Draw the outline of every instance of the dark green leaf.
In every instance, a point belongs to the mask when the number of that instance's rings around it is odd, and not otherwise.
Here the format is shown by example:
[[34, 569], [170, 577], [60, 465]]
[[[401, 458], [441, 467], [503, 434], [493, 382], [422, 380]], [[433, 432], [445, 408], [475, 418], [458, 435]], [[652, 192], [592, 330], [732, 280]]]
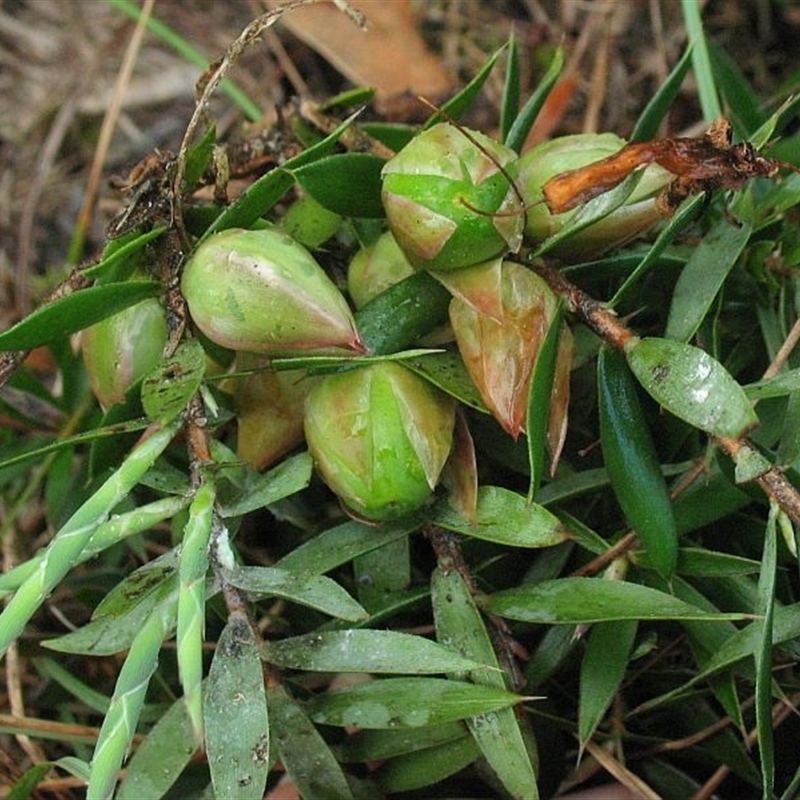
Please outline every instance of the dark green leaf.
[[415, 752], [400, 756], [381, 766], [377, 773], [377, 780], [381, 789], [389, 793], [407, 792], [434, 785], [465, 768], [481, 754], [473, 738], [463, 737], [458, 739]]
[[319, 798], [323, 800], [352, 800], [353, 796], [346, 777], [328, 745], [305, 714], [279, 684], [269, 689], [268, 698], [273, 739], [282, 764], [294, 783], [294, 788], [305, 798]]
[[375, 297], [355, 313], [356, 323], [362, 341], [370, 352], [377, 355], [396, 352], [407, 347], [447, 319], [447, 311], [451, 296], [443, 286], [426, 272], [419, 272], [393, 285]]
[[440, 122], [445, 121], [448, 117], [459, 120], [473, 104], [492, 70], [501, 52], [505, 49], [505, 45], [493, 54], [477, 74], [455, 95], [440, 108], [442, 113], [436, 112], [428, 119], [423, 127], [427, 129]]
[[[143, 249], [145, 245], [159, 237], [165, 232], [166, 228], [161, 226], [144, 233], [135, 231], [117, 240], [113, 240], [107, 245], [102, 260], [98, 263], [81, 271], [83, 276], [101, 281], [117, 275], [117, 268], [121, 263], [136, 265], [135, 256]], [[132, 270], [132, 266], [127, 274], [121, 276], [121, 278], [127, 278]]]
[[752, 228], [749, 219], [752, 213], [752, 203], [748, 211], [737, 207], [739, 222], [736, 226], [723, 216], [694, 249], [674, 289], [665, 337], [685, 342], [693, 336], [704, 319], [728, 275], [736, 263], [751, 234]]
[[231, 228], [250, 228], [261, 217], [290, 189], [294, 182], [291, 171], [326, 155], [332, 150], [339, 138], [355, 119], [353, 114], [325, 138], [284, 163], [281, 167], [267, 173], [250, 186], [224, 211], [216, 219], [205, 232], [201, 241], [213, 233]]
[[223, 517], [241, 516], [252, 511], [268, 506], [307, 487], [310, 481], [313, 467], [313, 462], [308, 452], [303, 452], [284, 460], [264, 475], [260, 475], [243, 488], [233, 501], [227, 503], [220, 509]]
[[335, 581], [320, 575], [310, 575], [306, 572], [295, 574], [285, 569], [270, 567], [254, 567], [235, 567], [225, 574], [226, 580], [234, 586], [260, 596], [277, 596], [318, 610], [335, 617], [352, 621], [364, 620], [367, 616], [366, 611]]
[[185, 193], [193, 190], [202, 177], [212, 158], [216, 137], [216, 125], [210, 125], [201, 138], [188, 152], [186, 158], [182, 189]]
[[61, 298], [39, 308], [12, 327], [0, 334], [0, 351], [28, 350], [68, 336], [117, 313], [145, 299], [163, 294], [163, 286], [160, 282], [142, 281], [128, 281], [87, 288]]
[[298, 182], [320, 205], [337, 214], [347, 217], [381, 218], [385, 216], [381, 199], [381, 171], [386, 159], [365, 153], [352, 152], [328, 156], [291, 171]]
[[506, 71], [500, 117], [500, 139], [508, 145], [507, 139], [514, 120], [517, 116], [519, 110], [520, 92], [520, 68], [517, 38], [513, 29], [509, 37], [506, 64]]
[[630, 527], [634, 529], [647, 550], [650, 562], [665, 577], [671, 576], [676, 566], [678, 549], [678, 534], [668, 489], [662, 473], [658, 457], [637, 393], [637, 387], [621, 351], [605, 347], [601, 349], [598, 361], [598, 399], [601, 441], [604, 461], [615, 494]]
[[582, 749], [591, 738], [619, 689], [624, 677], [637, 629], [637, 623], [631, 619], [595, 624], [589, 635], [585, 654], [581, 663], [579, 721], [579, 740]]
[[406, 537], [421, 526], [424, 520], [420, 517], [409, 517], [398, 521], [385, 523], [376, 526], [352, 521], [330, 528], [307, 542], [300, 545], [277, 562], [276, 567], [292, 572], [300, 572], [311, 575], [325, 573], [387, 543]]
[[423, 637], [386, 630], [352, 629], [347, 630], [312, 633], [267, 643], [267, 660], [284, 668], [329, 672], [365, 672], [377, 674], [403, 673], [410, 674], [428, 674], [481, 669], [481, 664]]
[[554, 53], [547, 71], [533, 93], [517, 116], [504, 140], [505, 144], [512, 149], [519, 152], [526, 140], [534, 122], [560, 75], [564, 65], [564, 52], [563, 48], [558, 48]]

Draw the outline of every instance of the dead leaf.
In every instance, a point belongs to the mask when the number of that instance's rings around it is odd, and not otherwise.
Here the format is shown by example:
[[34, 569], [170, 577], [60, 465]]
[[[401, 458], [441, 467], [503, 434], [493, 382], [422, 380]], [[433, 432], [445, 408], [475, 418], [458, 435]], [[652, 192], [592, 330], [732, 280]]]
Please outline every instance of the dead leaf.
[[[454, 82], [435, 54], [430, 51], [419, 34], [409, 0], [393, 0], [389, 2], [364, 2], [351, 4], [366, 15], [367, 31], [361, 30], [344, 14], [332, 4], [316, 4], [297, 9], [280, 20], [292, 33], [318, 53], [355, 85], [374, 87], [377, 91], [376, 104], [378, 108], [389, 99], [407, 92], [431, 98], [439, 98], [453, 87]], [[270, 0], [269, 6], [274, 8], [282, 4], [276, 0]]]

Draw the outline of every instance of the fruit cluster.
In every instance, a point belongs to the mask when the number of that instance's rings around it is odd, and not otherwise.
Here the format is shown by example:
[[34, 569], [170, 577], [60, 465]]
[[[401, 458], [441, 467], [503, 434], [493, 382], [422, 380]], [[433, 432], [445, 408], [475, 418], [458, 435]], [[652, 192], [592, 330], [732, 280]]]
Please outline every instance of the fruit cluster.
[[[358, 358], [373, 355], [362, 337], [349, 301], [300, 240], [306, 241], [292, 213], [292, 226], [226, 230], [202, 239], [183, 268], [181, 287], [196, 331], [218, 346], [236, 352], [236, 369], [249, 375], [231, 381], [237, 415], [239, 454], [259, 469], [306, 441], [319, 473], [351, 515], [383, 521], [412, 512], [427, 502], [445, 473], [456, 430], [457, 400], [396, 358]], [[354, 308], [366, 306], [396, 284], [426, 270], [450, 292], [449, 327], [439, 331], [437, 344], [453, 341], [485, 407], [514, 439], [525, 432], [531, 379], [548, 332], [557, 318], [557, 300], [545, 282], [513, 255], [555, 234], [576, 213], [552, 214], [542, 200], [542, 186], [551, 176], [606, 156], [625, 144], [611, 134], [564, 137], [536, 147], [521, 156], [483, 134], [442, 122], [417, 135], [383, 166], [381, 196], [388, 229], [353, 257], [347, 278], [347, 293]], [[166, 335], [163, 309], [150, 299], [89, 329], [84, 338], [84, 355], [98, 400], [106, 407], [120, 400], [128, 387], [159, 359]], [[658, 218], [651, 196], [665, 183], [656, 167], [625, 205], [567, 240], [563, 247], [598, 252], [633, 236]], [[572, 346], [570, 331], [560, 321], [546, 439], [553, 469], [565, 437]], [[270, 358], [302, 355], [354, 355], [329, 375], [309, 370], [271, 371]], [[327, 216], [323, 239], [337, 229]]]

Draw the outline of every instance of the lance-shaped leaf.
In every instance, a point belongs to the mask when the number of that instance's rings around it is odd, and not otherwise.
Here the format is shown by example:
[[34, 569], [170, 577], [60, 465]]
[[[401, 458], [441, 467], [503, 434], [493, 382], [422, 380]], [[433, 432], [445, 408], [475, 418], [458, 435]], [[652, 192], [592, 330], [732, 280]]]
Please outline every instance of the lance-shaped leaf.
[[524, 698], [505, 690], [463, 682], [436, 678], [388, 678], [359, 684], [328, 692], [309, 701], [308, 707], [311, 718], [321, 724], [370, 728], [417, 727], [441, 724], [514, 705]]
[[270, 744], [267, 699], [260, 656], [253, 632], [247, 620], [238, 615], [232, 615], [220, 636], [206, 683], [204, 701], [204, 719], [208, 760], [215, 796], [240, 800], [259, 800], [263, 795], [268, 773]]
[[719, 362], [699, 348], [667, 339], [633, 337], [626, 343], [625, 352], [632, 371], [645, 389], [655, 400], [680, 419], [712, 435], [734, 439], [738, 439], [758, 424], [758, 419], [743, 389]]
[[636, 384], [621, 352], [604, 347], [600, 353], [598, 361], [598, 387], [600, 431], [604, 460], [614, 492], [629, 525], [634, 529], [647, 550], [650, 561], [663, 576], [671, 576], [677, 563], [678, 543], [677, 529], [670, 498], [657, 455], [637, 394]]

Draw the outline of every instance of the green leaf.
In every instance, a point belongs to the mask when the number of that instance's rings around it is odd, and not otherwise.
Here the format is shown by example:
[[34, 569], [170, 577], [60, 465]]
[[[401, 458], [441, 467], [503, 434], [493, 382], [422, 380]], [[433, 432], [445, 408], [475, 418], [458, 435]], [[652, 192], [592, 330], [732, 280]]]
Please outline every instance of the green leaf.
[[[477, 683], [498, 688], [506, 688], [506, 676], [500, 668], [492, 642], [470, 590], [461, 574], [447, 565], [442, 565], [434, 571], [431, 586], [431, 598], [437, 635], [440, 642], [455, 649], [467, 658], [491, 665], [496, 669], [470, 673], [470, 678]], [[537, 780], [532, 753], [536, 752], [535, 739], [525, 720], [510, 707], [467, 718], [467, 725], [481, 752], [509, 794], [513, 797], [537, 798]]]
[[458, 353], [450, 351], [431, 355], [424, 358], [414, 359], [405, 362], [405, 365], [460, 402], [469, 407], [487, 414], [489, 413], [481, 398], [477, 389], [472, 381], [461, 357]]
[[738, 439], [758, 424], [758, 419], [744, 391], [721, 364], [701, 349], [671, 340], [658, 338], [633, 339], [626, 344], [625, 350], [629, 366], [646, 391], [660, 404], [678, 418], [712, 435], [734, 439]]
[[339, 746], [339, 758], [345, 762], [383, 761], [403, 754], [436, 747], [445, 743], [469, 737], [461, 721], [457, 721], [441, 725], [415, 729], [412, 737], [405, 729], [384, 729], [362, 730], [346, 738]]
[[455, 95], [446, 102], [441, 108], [441, 112], [435, 112], [426, 122], [422, 129], [427, 129], [440, 122], [446, 121], [447, 117], [459, 120], [473, 104], [490, 74], [501, 52], [505, 49], [505, 45], [495, 52], [477, 74]]
[[351, 152], [328, 156], [293, 170], [292, 174], [300, 185], [321, 205], [334, 213], [347, 217], [381, 218], [385, 216], [381, 196], [381, 170], [387, 160], [368, 153]]
[[352, 123], [356, 115], [352, 115], [325, 138], [294, 157], [287, 160], [281, 167], [267, 173], [252, 184], [226, 209], [222, 212], [203, 234], [201, 242], [213, 233], [231, 228], [250, 228], [295, 184], [291, 171], [310, 163], [328, 154], [333, 148], [341, 135]]
[[476, 516], [474, 524], [445, 502], [438, 503], [434, 511], [433, 520], [442, 527], [468, 536], [511, 546], [535, 548], [552, 546], [566, 540], [567, 533], [558, 518], [542, 506], [528, 503], [523, 496], [499, 486], [481, 486], [478, 491], [478, 499]]
[[559, 302], [540, 348], [531, 377], [526, 419], [526, 432], [530, 478], [527, 499], [530, 504], [535, 498], [545, 471], [545, 456], [552, 395], [558, 361], [559, 343], [562, 332], [563, 303]]
[[518, 114], [520, 97], [520, 69], [518, 47], [516, 34], [512, 28], [508, 41], [508, 48], [506, 62], [506, 70], [500, 116], [500, 139], [509, 146], [507, 139], [514, 120]]
[[650, 563], [665, 577], [671, 576], [677, 563], [678, 545], [678, 534], [668, 489], [662, 473], [657, 453], [638, 398], [636, 385], [622, 353], [606, 346], [601, 349], [598, 360], [598, 399], [601, 441], [604, 460], [613, 490], [628, 523], [635, 531], [647, 550]]
[[236, 567], [225, 571], [225, 579], [234, 586], [260, 596], [277, 596], [320, 611], [329, 615], [351, 621], [359, 621], [368, 617], [367, 613], [339, 584], [327, 577], [305, 573], [295, 573], [288, 570], [274, 567]]
[[389, 287], [360, 308], [355, 314], [356, 324], [362, 341], [370, 353], [377, 355], [396, 352], [407, 347], [447, 319], [447, 312], [451, 297], [448, 291], [426, 272], [419, 272]]
[[637, 623], [631, 619], [595, 624], [588, 637], [586, 651], [581, 663], [580, 679], [579, 732], [580, 745], [582, 750], [594, 734], [619, 688], [624, 677], [637, 630]]
[[37, 309], [11, 328], [0, 334], [0, 351], [27, 350], [69, 336], [148, 298], [155, 297], [163, 293], [165, 287], [157, 281], [131, 281], [90, 287], [60, 298]]
[[553, 57], [547, 71], [533, 93], [517, 116], [504, 140], [505, 144], [512, 149], [519, 152], [525, 142], [532, 127], [543, 105], [553, 88], [563, 68], [565, 55], [563, 48], [559, 48], [554, 51]]
[[758, 598], [756, 610], [763, 618], [760, 624], [760, 639], [754, 653], [756, 670], [755, 696], [756, 702], [756, 722], [762, 777], [762, 797], [767, 798], [772, 797], [775, 783], [775, 754], [772, 712], [772, 688], [773, 624], [775, 609], [777, 562], [777, 541], [776, 520], [781, 511], [774, 501], [770, 508], [770, 512], [765, 534], [762, 558], [762, 568], [758, 584]]
[[353, 521], [347, 522], [329, 529], [300, 545], [277, 562], [276, 567], [291, 572], [313, 575], [325, 573], [383, 545], [405, 537], [422, 526], [424, 519], [418, 516], [410, 516], [397, 521], [371, 525]]
[[218, 642], [205, 687], [204, 704], [205, 744], [215, 797], [233, 800], [261, 800], [265, 789], [269, 765], [269, 729], [267, 699], [260, 656], [253, 632], [247, 620], [242, 615], [232, 615], [222, 632]]
[[437, 678], [387, 678], [354, 685], [318, 696], [308, 702], [310, 717], [319, 724], [368, 728], [421, 727], [441, 724], [514, 705], [524, 699], [506, 690]]
[[391, 793], [407, 792], [435, 785], [465, 768], [481, 754], [473, 738], [462, 737], [458, 739], [394, 758], [379, 768], [376, 775], [378, 784], [383, 791]]
[[142, 384], [142, 404], [145, 412], [151, 420], [164, 424], [172, 420], [185, 410], [190, 400], [199, 388], [205, 373], [206, 363], [205, 353], [198, 339], [187, 339], [182, 342], [173, 355], [157, 364], [144, 378]]
[[176, 781], [197, 752], [198, 746], [193, 736], [192, 727], [185, 704], [182, 698], [172, 704], [147, 734], [144, 740], [136, 749], [127, 766], [125, 776], [115, 796], [117, 800], [139, 800], [143, 798], [163, 797]]
[[352, 629], [307, 634], [268, 643], [266, 651], [268, 662], [284, 668], [329, 672], [348, 672], [426, 674], [481, 669], [480, 663], [461, 656], [453, 650], [419, 636], [386, 630]]
[[[149, 243], [159, 237], [166, 231], [166, 227], [160, 226], [143, 233], [137, 231], [109, 242], [105, 249], [103, 258], [100, 262], [83, 270], [81, 274], [85, 277], [101, 280], [116, 276], [116, 268], [122, 264], [129, 265], [135, 265], [136, 261], [135, 256]], [[128, 277], [128, 273], [124, 277]]]
[[[738, 224], [734, 225], [725, 217], [721, 217], [694, 249], [675, 286], [665, 333], [666, 338], [686, 342], [693, 336], [706, 316], [726, 279], [742, 252], [752, 232], [752, 226], [749, 221], [752, 215], [752, 202], [747, 210], [737, 207]], [[750, 197], [749, 193], [740, 196]]]
[[191, 192], [196, 186], [202, 177], [212, 158], [216, 137], [216, 125], [209, 125], [202, 137], [188, 152], [186, 158], [182, 189], [186, 193]]
[[733, 620], [747, 618], [747, 614], [730, 614], [706, 612], [661, 591], [631, 583], [591, 578], [563, 578], [544, 582], [531, 586], [523, 586], [498, 592], [485, 598], [481, 605], [490, 613], [524, 622], [548, 624], [584, 624], [617, 620], [679, 620], [683, 619], [704, 620]]
[[287, 458], [266, 473], [247, 483], [232, 501], [222, 505], [220, 512], [223, 517], [237, 517], [268, 506], [294, 494], [306, 488], [310, 482], [313, 468], [313, 462], [310, 454], [306, 451]]
[[578, 208], [569, 218], [558, 232], [544, 240], [534, 253], [534, 258], [544, 255], [580, 231], [611, 214], [625, 203], [636, 188], [644, 172], [640, 169], [634, 171], [615, 187], [610, 190], [599, 195]]
[[329, 800], [353, 800], [353, 795], [346, 777], [328, 745], [305, 714], [279, 684], [269, 689], [268, 699], [272, 737], [282, 764], [301, 797]]

